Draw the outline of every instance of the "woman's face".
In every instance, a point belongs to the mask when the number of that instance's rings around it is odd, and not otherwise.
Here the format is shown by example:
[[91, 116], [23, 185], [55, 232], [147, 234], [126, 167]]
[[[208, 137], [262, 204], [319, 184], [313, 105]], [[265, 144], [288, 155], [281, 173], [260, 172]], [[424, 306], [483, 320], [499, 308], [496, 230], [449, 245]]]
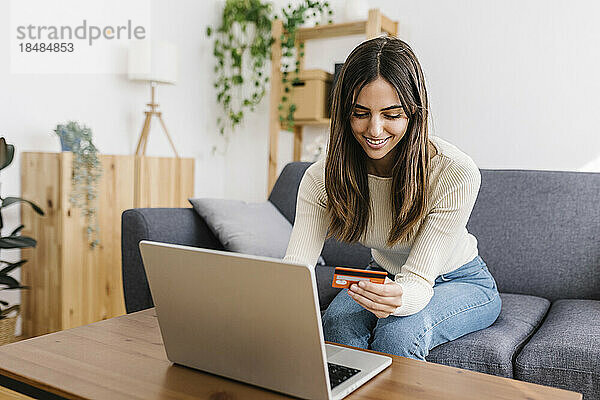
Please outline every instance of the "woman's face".
[[386, 164], [390, 165], [393, 158], [393, 150], [406, 132], [408, 124], [408, 118], [402, 109], [400, 100], [396, 91], [392, 85], [383, 78], [379, 77], [364, 87], [358, 95], [350, 120], [353, 134], [371, 160], [372, 165], [378, 166], [375, 169], [381, 172], [386, 170]]

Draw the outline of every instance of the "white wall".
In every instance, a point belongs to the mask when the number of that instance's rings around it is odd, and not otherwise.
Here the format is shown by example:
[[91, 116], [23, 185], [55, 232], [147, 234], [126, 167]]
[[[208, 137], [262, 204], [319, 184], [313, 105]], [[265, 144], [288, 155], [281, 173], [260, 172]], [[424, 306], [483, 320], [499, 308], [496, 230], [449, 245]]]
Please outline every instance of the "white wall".
[[[600, 171], [599, 99], [600, 27], [595, 21], [600, 13], [600, 3], [592, 1], [507, 0], [500, 2], [488, 0], [448, 1], [421, 0], [417, 1], [370, 0], [371, 7], [380, 7], [387, 16], [400, 22], [400, 37], [408, 41], [419, 57], [427, 80], [431, 102], [433, 133], [450, 141], [469, 154], [481, 168], [508, 168], [570, 170], [585, 169]], [[225, 154], [210, 155], [213, 144], [224, 145], [216, 130], [215, 116], [218, 110], [212, 85], [212, 42], [205, 37], [205, 26], [217, 24], [223, 1], [151, 0], [153, 37], [174, 42], [180, 50], [178, 85], [159, 88], [159, 99], [167, 125], [181, 155], [196, 158], [195, 195], [199, 197], [222, 197], [259, 201], [266, 199], [268, 139], [268, 98], [245, 122], [241, 129], [233, 134]], [[74, 119], [92, 126], [99, 151], [108, 154], [132, 154], [141, 128], [144, 105], [149, 99], [149, 89], [142, 84], [131, 82], [122, 75], [18, 75], [9, 73], [8, 54], [8, 1], [0, 1], [0, 134], [16, 146], [18, 154], [24, 151], [59, 151], [59, 141], [51, 132], [56, 123]], [[343, 61], [351, 49], [362, 40], [358, 37], [322, 40], [306, 45], [306, 67], [333, 70], [333, 63]], [[20, 193], [18, 155], [15, 163], [0, 175], [2, 195]], [[150, 135], [149, 154], [170, 156], [170, 148], [156, 124]], [[280, 141], [280, 168], [291, 159], [292, 135], [283, 131]], [[7, 224], [12, 227], [18, 224], [18, 207], [6, 212]], [[325, 129], [307, 128], [305, 138], [306, 145]], [[333, 2], [338, 21], [343, 18], [343, 0]], [[281, 7], [286, 1], [278, 0], [274, 2]]]
[[[449, 140], [471, 155], [480, 168], [510, 168], [564, 170], [577, 170], [588, 164], [587, 170], [600, 171], [600, 136], [598, 130], [600, 123], [600, 78], [597, 71], [600, 64], [600, 26], [596, 23], [600, 10], [600, 3], [591, 1], [432, 1], [370, 1], [370, 6], [382, 8], [383, 12], [400, 23], [400, 37], [407, 40], [418, 56], [427, 79], [433, 119], [433, 133]], [[337, 60], [342, 60], [355, 42], [336, 40], [333, 46], [319, 42], [319, 51], [307, 52], [306, 67], [325, 66], [323, 62], [329, 53]]]

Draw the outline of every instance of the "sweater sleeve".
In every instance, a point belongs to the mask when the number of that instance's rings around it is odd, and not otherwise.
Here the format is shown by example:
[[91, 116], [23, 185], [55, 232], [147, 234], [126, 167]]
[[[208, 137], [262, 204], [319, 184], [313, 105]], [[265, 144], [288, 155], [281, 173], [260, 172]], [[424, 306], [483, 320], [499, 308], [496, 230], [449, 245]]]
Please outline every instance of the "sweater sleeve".
[[287, 250], [283, 260], [293, 262], [315, 266], [323, 247], [329, 222], [328, 214], [326, 209], [327, 199], [324, 183], [324, 172], [323, 167], [324, 159], [310, 166], [306, 171], [300, 183], [298, 193], [295, 219]]
[[462, 237], [479, 191], [481, 180], [480, 171], [471, 160], [468, 164], [455, 162], [448, 167], [440, 181], [440, 194], [420, 227], [409, 254], [408, 258], [395, 278], [396, 283], [400, 284], [403, 290], [402, 305], [395, 310], [393, 316], [405, 316], [417, 313], [427, 305], [433, 295], [433, 288], [435, 281], [457, 244], [457, 240]]

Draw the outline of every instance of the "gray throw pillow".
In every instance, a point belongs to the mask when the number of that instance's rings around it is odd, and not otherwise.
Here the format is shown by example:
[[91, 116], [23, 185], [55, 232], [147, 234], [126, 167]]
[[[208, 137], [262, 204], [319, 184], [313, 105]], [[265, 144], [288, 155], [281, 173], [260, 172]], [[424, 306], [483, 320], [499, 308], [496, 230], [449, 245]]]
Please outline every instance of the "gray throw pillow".
[[[188, 199], [194, 209], [206, 222], [211, 230], [223, 245], [226, 250], [246, 254], [276, 258], [282, 259], [285, 255], [291, 234], [292, 225], [271, 202], [253, 203], [237, 200], [209, 198], [201, 198], [199, 199]], [[325, 261], [320, 257], [316, 265], [325, 265]]]

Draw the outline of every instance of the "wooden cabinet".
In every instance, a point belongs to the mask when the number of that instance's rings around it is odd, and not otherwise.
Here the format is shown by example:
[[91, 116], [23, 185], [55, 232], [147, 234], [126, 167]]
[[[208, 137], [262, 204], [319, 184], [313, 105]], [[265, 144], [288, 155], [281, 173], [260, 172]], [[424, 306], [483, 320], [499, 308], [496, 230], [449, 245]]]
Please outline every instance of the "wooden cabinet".
[[44, 209], [46, 215], [41, 217], [31, 211], [29, 207], [23, 206], [21, 213], [22, 223], [26, 226], [22, 234], [34, 237], [39, 242], [36, 248], [23, 250], [22, 258], [29, 260], [22, 268], [22, 283], [31, 289], [22, 291], [22, 308], [23, 336], [29, 337], [70, 328], [125, 314], [122, 284], [121, 265], [121, 213], [127, 209], [141, 207], [189, 207], [187, 199], [193, 196], [194, 160], [187, 158], [166, 158], [122, 155], [100, 155], [103, 174], [98, 186], [97, 212], [100, 244], [95, 248], [89, 248], [86, 232], [87, 223], [80, 213], [68, 200], [71, 190], [72, 154], [68, 152], [58, 153], [42, 153], [24, 152], [21, 162], [22, 197], [34, 201]]

